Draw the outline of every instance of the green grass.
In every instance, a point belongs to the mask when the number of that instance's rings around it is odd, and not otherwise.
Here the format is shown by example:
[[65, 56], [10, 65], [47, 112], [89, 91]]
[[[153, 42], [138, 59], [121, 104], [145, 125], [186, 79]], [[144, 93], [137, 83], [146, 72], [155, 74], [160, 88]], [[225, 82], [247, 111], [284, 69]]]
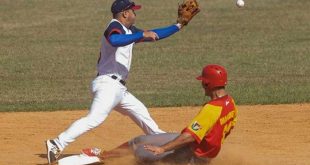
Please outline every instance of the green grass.
[[[137, 44], [134, 49], [134, 56], [127, 89], [148, 106], [168, 106], [201, 105], [204, 99], [203, 93], [199, 82], [194, 79], [201, 72], [201, 68], [206, 64], [217, 63], [225, 66], [229, 73], [229, 84], [227, 88], [234, 97], [238, 104], [270, 104], [310, 102], [310, 23], [310, 0], [262, 0], [258, 1], [250, 0], [246, 1], [246, 7], [241, 9], [235, 7], [234, 2], [225, 0], [209, 1], [199, 0], [202, 10], [187, 27], [170, 38], [154, 43], [147, 43]], [[0, 111], [54, 110], [59, 109], [73, 109], [88, 108], [91, 102], [90, 84], [96, 73], [96, 63], [100, 46], [100, 39], [106, 24], [111, 20], [110, 7], [112, 0], [89, 1], [83, 0], [2, 0], [0, 6]], [[142, 10], [137, 12], [137, 19], [136, 26], [146, 29], [167, 26], [175, 21], [177, 0], [161, 1], [138, 0], [143, 6]]]

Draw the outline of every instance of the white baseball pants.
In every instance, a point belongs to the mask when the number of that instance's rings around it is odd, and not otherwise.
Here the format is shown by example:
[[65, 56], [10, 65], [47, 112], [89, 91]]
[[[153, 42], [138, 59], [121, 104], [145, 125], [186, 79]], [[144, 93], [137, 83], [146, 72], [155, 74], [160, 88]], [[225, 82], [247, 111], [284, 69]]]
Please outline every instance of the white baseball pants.
[[119, 81], [113, 79], [107, 75], [101, 75], [96, 78], [92, 83], [92, 91], [94, 95], [93, 101], [88, 115], [74, 122], [68, 129], [61, 133], [55, 141], [62, 151], [70, 142], [74, 142], [76, 138], [90, 130], [100, 125], [106, 119], [110, 112], [114, 109], [119, 112], [130, 117], [146, 134], [153, 134], [166, 133], [157, 127], [159, 126], [155, 122], [151, 117], [147, 109], [142, 102], [141, 102], [135, 97], [130, 93], [128, 92], [126, 87], [122, 85]]

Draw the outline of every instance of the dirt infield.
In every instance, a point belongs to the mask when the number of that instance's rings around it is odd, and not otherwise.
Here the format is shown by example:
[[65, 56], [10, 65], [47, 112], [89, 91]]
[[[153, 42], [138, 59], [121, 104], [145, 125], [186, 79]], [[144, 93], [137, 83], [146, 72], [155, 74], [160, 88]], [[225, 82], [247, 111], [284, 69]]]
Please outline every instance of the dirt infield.
[[[213, 165], [265, 165], [269, 164], [288, 165], [310, 165], [310, 104], [299, 104], [297, 105], [239, 106], [238, 122], [236, 128], [226, 141], [219, 156], [210, 163]], [[0, 155], [0, 165], [38, 165], [46, 164], [46, 157], [44, 140], [54, 137], [66, 128], [75, 120], [85, 115], [87, 111], [67, 111], [45, 112], [38, 112], [0, 113], [0, 126], [1, 130], [0, 139], [0, 144], [2, 152]], [[80, 137], [65, 150], [64, 155], [74, 154], [79, 153], [81, 148], [98, 146], [110, 149], [135, 136], [142, 134], [141, 130], [127, 117], [121, 115], [113, 111], [104, 124], [92, 131]], [[151, 108], [150, 112], [161, 128], [167, 131], [180, 131], [199, 110], [201, 107], [183, 107], [179, 108]], [[104, 164], [133, 164], [126, 160], [115, 160]]]

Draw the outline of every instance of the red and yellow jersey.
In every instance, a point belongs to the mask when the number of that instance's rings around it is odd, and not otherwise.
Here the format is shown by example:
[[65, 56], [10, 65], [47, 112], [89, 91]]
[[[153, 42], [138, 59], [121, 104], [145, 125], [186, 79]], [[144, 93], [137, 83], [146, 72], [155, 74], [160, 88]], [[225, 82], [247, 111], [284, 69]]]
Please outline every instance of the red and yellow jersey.
[[202, 109], [194, 118], [190, 124], [182, 132], [186, 132], [191, 134], [195, 138], [195, 142], [192, 143], [191, 146], [196, 155], [200, 157], [205, 157], [212, 158], [216, 156], [219, 152], [221, 148], [221, 145], [230, 132], [233, 127], [234, 127], [237, 120], [236, 116], [237, 114], [237, 109], [234, 102], [233, 98], [228, 95], [223, 97], [213, 100], [204, 105]]

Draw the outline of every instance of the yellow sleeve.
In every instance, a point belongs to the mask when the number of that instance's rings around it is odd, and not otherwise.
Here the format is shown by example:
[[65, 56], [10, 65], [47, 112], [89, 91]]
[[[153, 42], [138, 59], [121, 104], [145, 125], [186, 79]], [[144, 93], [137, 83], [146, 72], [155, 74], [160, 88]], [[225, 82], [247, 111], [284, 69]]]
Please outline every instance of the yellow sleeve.
[[208, 104], [203, 107], [203, 108], [198, 114], [198, 115], [194, 117], [194, 118], [188, 126], [187, 129], [188, 130], [196, 136], [195, 138], [199, 138], [197, 140], [201, 141], [209, 130], [210, 130], [217, 121], [220, 116], [222, 109], [222, 107]]

